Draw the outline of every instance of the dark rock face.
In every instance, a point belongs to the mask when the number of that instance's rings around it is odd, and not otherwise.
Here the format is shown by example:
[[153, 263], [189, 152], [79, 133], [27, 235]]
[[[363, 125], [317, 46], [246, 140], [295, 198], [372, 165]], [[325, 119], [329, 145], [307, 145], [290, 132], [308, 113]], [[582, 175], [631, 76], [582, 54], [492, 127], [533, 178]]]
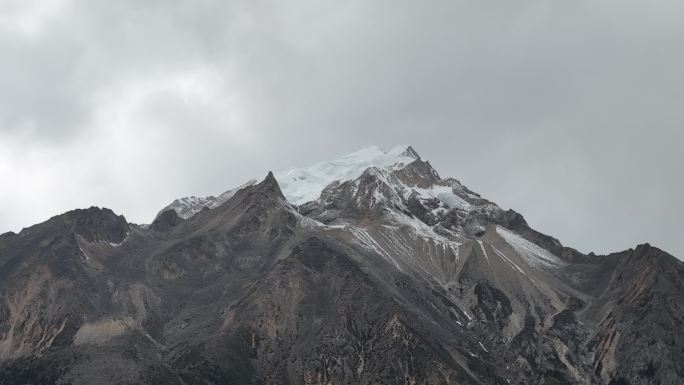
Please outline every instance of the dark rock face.
[[103, 241], [115, 243], [121, 242], [126, 236], [129, 230], [128, 224], [123, 216], [116, 216], [110, 209], [103, 208], [92, 207], [88, 209], [79, 209], [68, 212], [52, 219], [58, 221], [65, 227], [67, 232], [80, 235], [89, 241]]
[[175, 210], [168, 210], [163, 212], [150, 224], [149, 228], [154, 231], [159, 232], [164, 232], [176, 226], [181, 223], [183, 219], [179, 217]]
[[418, 159], [405, 167], [397, 171], [395, 174], [401, 181], [408, 185], [424, 188], [430, 187], [440, 180], [438, 173], [433, 169], [429, 162]]
[[[502, 210], [452, 179], [443, 179], [409, 147], [416, 162], [395, 172], [369, 168], [358, 179], [330, 184], [318, 200], [296, 208], [288, 203], [272, 173], [261, 183], [245, 186], [216, 208], [199, 211], [183, 221], [173, 210], [162, 213], [148, 228], [131, 225], [108, 209], [75, 210], [14, 234], [0, 235], [0, 384], [498, 384], [681, 384], [684, 380], [684, 342], [679, 331], [684, 327], [684, 264], [650, 245], [606, 256], [583, 255], [530, 228], [519, 213]], [[428, 197], [406, 190], [406, 185], [453, 194], [450, 207], [438, 194]]]

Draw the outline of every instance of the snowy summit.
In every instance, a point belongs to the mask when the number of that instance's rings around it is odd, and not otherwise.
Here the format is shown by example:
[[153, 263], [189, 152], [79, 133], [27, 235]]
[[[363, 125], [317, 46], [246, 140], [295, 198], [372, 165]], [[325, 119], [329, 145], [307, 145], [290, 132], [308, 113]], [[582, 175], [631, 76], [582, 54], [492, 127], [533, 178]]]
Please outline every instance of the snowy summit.
[[309, 167], [288, 169], [276, 172], [275, 176], [284, 195], [290, 203], [298, 205], [318, 199], [322, 191], [326, 186], [335, 181], [343, 182], [358, 178], [364, 171], [370, 167], [384, 168], [390, 170], [399, 169], [421, 158], [410, 145], [400, 145], [386, 152], [378, 146], [372, 146], [352, 153], [331, 161], [318, 163]]

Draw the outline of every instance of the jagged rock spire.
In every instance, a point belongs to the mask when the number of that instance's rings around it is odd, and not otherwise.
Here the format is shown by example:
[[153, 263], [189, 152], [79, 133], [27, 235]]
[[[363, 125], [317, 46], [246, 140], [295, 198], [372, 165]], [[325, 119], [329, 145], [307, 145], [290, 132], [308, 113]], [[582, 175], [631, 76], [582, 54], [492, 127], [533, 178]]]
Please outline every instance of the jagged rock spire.
[[269, 171], [267, 175], [263, 181], [253, 187], [257, 191], [261, 191], [267, 193], [273, 193], [282, 198], [285, 199], [277, 180], [276, 180], [274, 175], [272, 171]]

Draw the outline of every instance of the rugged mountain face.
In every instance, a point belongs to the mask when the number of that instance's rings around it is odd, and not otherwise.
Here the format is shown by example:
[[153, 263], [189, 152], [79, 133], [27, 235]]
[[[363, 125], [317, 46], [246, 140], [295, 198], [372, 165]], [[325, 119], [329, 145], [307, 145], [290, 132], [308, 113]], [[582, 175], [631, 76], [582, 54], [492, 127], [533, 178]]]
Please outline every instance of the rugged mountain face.
[[520, 213], [502, 209], [451, 178], [443, 178], [409, 146], [401, 146], [386, 152], [374, 146], [327, 163], [274, 173], [216, 197], [177, 200], [161, 211], [150, 226], [134, 225], [107, 209], [74, 210], [19, 232], [0, 235], [0, 384], [582, 384], [679, 384], [684, 382], [684, 341], [679, 332], [684, 325], [684, 264], [650, 244], [607, 256], [584, 255], [529, 227]]

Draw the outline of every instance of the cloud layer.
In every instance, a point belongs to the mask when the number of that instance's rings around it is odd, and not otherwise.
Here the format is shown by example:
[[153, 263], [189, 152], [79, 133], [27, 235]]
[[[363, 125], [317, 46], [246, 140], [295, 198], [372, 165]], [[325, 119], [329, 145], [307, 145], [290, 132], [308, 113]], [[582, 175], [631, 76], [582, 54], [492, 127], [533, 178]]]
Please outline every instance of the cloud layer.
[[684, 129], [684, 3], [680, 1], [424, 1], [139, 1], [11, 0], [0, 3], [0, 232], [19, 229], [75, 207], [107, 206], [135, 222], [149, 222], [159, 208], [178, 196], [216, 194], [267, 171], [324, 160], [370, 145], [411, 144], [444, 175], [452, 176], [501, 205], [522, 212], [533, 226], [582, 251], [610, 252], [649, 242], [684, 258], [681, 240], [684, 187], [682, 176]]

